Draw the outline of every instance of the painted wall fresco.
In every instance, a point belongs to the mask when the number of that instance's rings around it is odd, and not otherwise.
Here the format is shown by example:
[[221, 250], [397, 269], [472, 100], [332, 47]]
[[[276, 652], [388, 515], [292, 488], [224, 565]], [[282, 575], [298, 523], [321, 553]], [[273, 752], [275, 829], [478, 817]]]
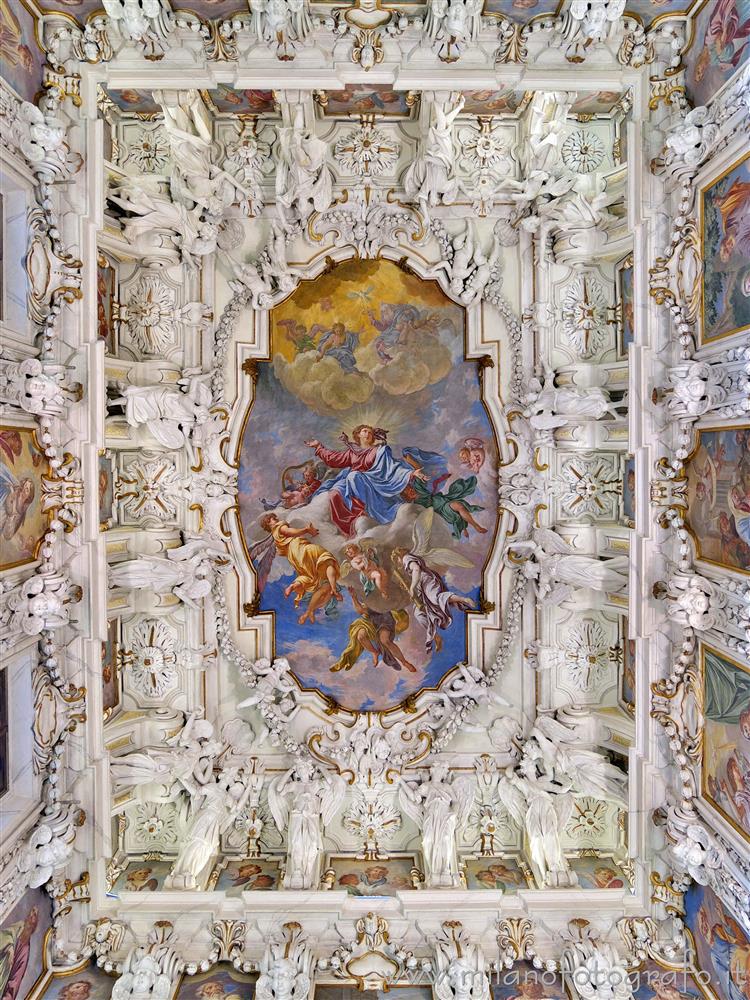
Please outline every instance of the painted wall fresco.
[[568, 996], [560, 976], [556, 973], [535, 969], [529, 962], [518, 962], [510, 969], [501, 971], [491, 977], [491, 991], [493, 1000], [568, 1000]]
[[[347, 984], [316, 984], [314, 988], [314, 1000], [362, 1000], [363, 995], [362, 991], [357, 990], [355, 986]], [[431, 986], [427, 985], [419, 986], [405, 986], [395, 985], [390, 987], [388, 994], [389, 1000], [433, 1000], [434, 995]], [[385, 994], [381, 991], [376, 991], [375, 996], [379, 1000]]]
[[109, 260], [103, 254], [99, 254], [97, 265], [97, 336], [105, 342], [105, 351], [112, 356], [116, 353], [116, 324], [114, 318], [114, 305], [117, 295], [117, 276], [116, 271]]
[[103, 10], [102, 0], [55, 0], [51, 0], [47, 3], [40, 3], [39, 6], [45, 12], [62, 10], [73, 17], [81, 24], [94, 12]]
[[209, 972], [184, 977], [175, 995], [175, 1000], [252, 1000], [255, 993], [255, 984], [257, 980], [257, 974], [245, 974], [222, 962]]
[[118, 663], [118, 653], [119, 619], [115, 618], [109, 621], [106, 640], [102, 644], [102, 700], [104, 713], [107, 718], [112, 714], [119, 704], [120, 698], [120, 685]]
[[0, 673], [0, 797], [7, 793], [10, 783], [10, 771], [9, 748], [10, 739], [9, 724], [8, 669], [2, 669]]
[[702, 751], [702, 782], [704, 795], [722, 814], [732, 824], [750, 840], [750, 668], [707, 646], [701, 646], [701, 664], [703, 673], [705, 726]]
[[580, 889], [628, 889], [629, 885], [625, 874], [614, 861], [605, 857], [579, 857], [568, 859], [570, 866], [578, 876]]
[[98, 458], [98, 495], [100, 523], [104, 529], [109, 526], [113, 517], [114, 499], [114, 470], [113, 461], [110, 455], [100, 454]]
[[0, 427], [0, 536], [2, 556], [0, 570], [20, 565], [34, 560], [37, 548], [45, 530], [47, 518], [42, 511], [41, 475], [46, 471], [44, 457], [34, 446], [32, 429], [7, 427]]
[[112, 893], [116, 895], [121, 891], [138, 892], [152, 892], [162, 888], [164, 882], [172, 867], [172, 860], [159, 861], [149, 860], [140, 861], [136, 860], [130, 863], [126, 869], [119, 875], [112, 887]]
[[710, 976], [710, 986], [717, 997], [729, 1000], [743, 1000], [748, 995], [750, 962], [750, 942], [737, 922], [711, 889], [694, 883], [685, 895], [686, 923], [694, 936], [698, 967]]
[[701, 216], [702, 252], [704, 264], [702, 283], [702, 342], [706, 343], [750, 329], [750, 153], [720, 177], [701, 190]]
[[529, 887], [531, 883], [516, 861], [510, 858], [480, 858], [476, 859], [468, 859], [465, 863], [466, 884], [468, 889], [502, 890], [506, 893], [515, 892]]
[[220, 85], [216, 88], [207, 92], [209, 105], [211, 102], [219, 113], [246, 114], [252, 115], [269, 114], [274, 113], [275, 105], [272, 90], [247, 89], [239, 90]]
[[571, 113], [578, 114], [589, 114], [600, 115], [610, 113], [615, 104], [619, 101], [622, 95], [619, 91], [600, 91], [598, 92], [581, 94], [572, 105], [571, 109]]
[[506, 113], [511, 114], [517, 110], [524, 96], [524, 92], [510, 89], [502, 90], [478, 90], [464, 91], [465, 105], [462, 114], [479, 115], [493, 115]]
[[5, 1000], [25, 1000], [35, 985], [39, 983], [44, 974], [43, 952], [45, 935], [52, 922], [51, 899], [42, 887], [27, 891], [6, 916], [0, 927], [0, 996]]
[[335, 872], [332, 889], [345, 889], [350, 894], [356, 896], [394, 896], [399, 892], [414, 889], [410, 873], [415, 864], [415, 858], [411, 856], [402, 857], [393, 856], [386, 860], [370, 862], [343, 857], [331, 857], [326, 866]]
[[278, 861], [257, 859], [232, 861], [220, 872], [215, 887], [218, 890], [242, 892], [249, 891], [268, 891], [278, 889], [280, 882], [280, 865]]
[[0, 75], [18, 94], [23, 100], [32, 101], [41, 87], [44, 58], [37, 44], [34, 29], [34, 22], [31, 15], [21, 3], [10, 0], [0, 0]]
[[124, 89], [108, 89], [107, 94], [120, 109], [126, 112], [145, 114], [161, 114], [161, 107], [154, 100], [151, 90], [132, 88]]
[[694, 22], [694, 34], [692, 43], [685, 59], [687, 87], [688, 93], [694, 105], [705, 105], [722, 86], [750, 56], [750, 3], [746, 0], [706, 0]]
[[328, 116], [365, 113], [408, 116], [411, 110], [407, 102], [407, 91], [395, 91], [386, 84], [368, 86], [352, 84], [347, 86], [343, 91], [327, 91], [327, 103], [323, 112]]
[[617, 267], [617, 300], [620, 314], [618, 318], [618, 354], [622, 357], [627, 357], [629, 345], [635, 340], [634, 309], [635, 305], [634, 284], [634, 272], [632, 255], [628, 255]]
[[622, 659], [620, 683], [620, 699], [626, 709], [632, 713], [635, 708], [636, 681], [635, 676], [635, 662], [636, 640], [628, 637], [629, 627], [627, 616], [621, 616], [621, 629]]
[[115, 978], [107, 975], [94, 965], [89, 964], [79, 971], [53, 977], [42, 993], [29, 995], [28, 1000], [49, 1000], [109, 1000]]
[[[485, 0], [484, 14], [501, 14], [516, 21], [526, 21], [535, 16], [557, 12], [561, 6], [558, 0]], [[647, 25], [659, 16], [668, 13], [685, 12], [691, 5], [690, 0], [629, 0], [626, 6], [626, 12], [636, 15]]]
[[622, 521], [628, 527], [634, 527], [636, 511], [635, 508], [636, 486], [635, 459], [631, 456], [627, 456], [622, 467]]
[[705, 996], [694, 976], [682, 968], [671, 970], [659, 966], [654, 961], [649, 961], [642, 968], [631, 973], [629, 978], [633, 988], [635, 1000], [686, 1000]]
[[177, 0], [173, 6], [174, 10], [188, 10], [203, 19], [214, 19], [226, 17], [236, 12], [247, 13], [247, 6], [236, 0], [183, 0]]
[[271, 363], [259, 363], [255, 400], [246, 425], [240, 459], [239, 488], [241, 521], [260, 590], [260, 612], [275, 614], [276, 654], [286, 657], [303, 685], [317, 688], [346, 708], [378, 710], [393, 706], [425, 685], [434, 686], [466, 653], [466, 617], [478, 604], [483, 568], [491, 548], [496, 522], [496, 444], [480, 394], [477, 364], [464, 362], [464, 313], [431, 282], [424, 282], [389, 262], [353, 260], [302, 286], [271, 314]]
[[688, 489], [688, 505], [687, 523], [694, 537], [699, 558], [733, 569], [750, 572], [750, 426], [736, 428], [719, 429], [700, 432], [699, 445], [687, 467]]

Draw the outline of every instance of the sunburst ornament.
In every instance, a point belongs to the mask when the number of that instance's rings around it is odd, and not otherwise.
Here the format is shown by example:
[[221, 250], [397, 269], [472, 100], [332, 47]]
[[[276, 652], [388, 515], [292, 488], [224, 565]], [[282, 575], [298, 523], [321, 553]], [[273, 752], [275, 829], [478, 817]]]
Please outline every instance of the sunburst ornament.
[[607, 310], [608, 304], [603, 285], [589, 273], [576, 278], [565, 290], [561, 305], [561, 316], [564, 335], [569, 343], [581, 358], [589, 358], [600, 352], [607, 335], [608, 321]]
[[129, 296], [121, 313], [121, 318], [135, 346], [144, 354], [159, 354], [174, 346], [176, 339], [175, 313], [176, 309], [176, 291], [168, 286], [156, 275], [142, 275], [135, 286], [131, 288]]
[[567, 669], [576, 688], [582, 691], [592, 690], [599, 686], [611, 668], [610, 646], [602, 626], [592, 619], [584, 619], [570, 630], [564, 640], [565, 662]]
[[343, 171], [360, 176], [376, 176], [392, 170], [397, 163], [400, 144], [372, 123], [364, 122], [356, 129], [350, 132], [337, 141], [334, 148], [334, 158]]
[[170, 153], [170, 146], [163, 128], [160, 124], [150, 128], [143, 128], [134, 139], [127, 141], [127, 160], [144, 173], [159, 173], [168, 165]]
[[582, 173], [589, 173], [597, 169], [604, 159], [605, 151], [602, 141], [594, 132], [579, 130], [569, 135], [562, 144], [561, 152], [564, 164], [570, 169]]
[[139, 623], [132, 635], [130, 655], [125, 657], [129, 662], [129, 673], [130, 683], [135, 690], [146, 698], [155, 698], [160, 697], [175, 687], [178, 680], [177, 668], [178, 656], [176, 647], [177, 639], [176, 631], [164, 622], [157, 619], [145, 619]]

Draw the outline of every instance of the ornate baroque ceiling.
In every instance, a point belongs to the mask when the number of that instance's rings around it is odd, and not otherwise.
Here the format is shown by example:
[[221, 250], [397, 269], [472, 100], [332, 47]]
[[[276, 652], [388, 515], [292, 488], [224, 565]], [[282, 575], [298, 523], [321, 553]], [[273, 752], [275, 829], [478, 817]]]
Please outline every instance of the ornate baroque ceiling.
[[347, 1000], [352, 990], [406, 989], [408, 1000], [697, 998], [743, 1000], [750, 981], [750, 458], [749, 10], [743, 0], [434, 0], [430, 3], [220, 0], [181, 7], [167, 0], [10, 1], [2, 5], [3, 255], [0, 374], [0, 687], [1, 983], [3, 998], [206, 1000]]

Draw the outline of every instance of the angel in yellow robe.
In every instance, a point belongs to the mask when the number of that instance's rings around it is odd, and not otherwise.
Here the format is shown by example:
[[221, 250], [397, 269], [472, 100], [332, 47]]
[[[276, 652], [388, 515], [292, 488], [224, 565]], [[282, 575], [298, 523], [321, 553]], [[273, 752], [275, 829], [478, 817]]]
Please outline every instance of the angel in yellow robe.
[[270, 512], [261, 519], [260, 525], [273, 539], [277, 553], [287, 559], [297, 574], [294, 580], [284, 591], [284, 597], [295, 594], [295, 607], [298, 607], [306, 593], [311, 595], [307, 609], [298, 619], [299, 625], [308, 621], [314, 624], [316, 611], [331, 599], [344, 600], [338, 585], [340, 574], [340, 564], [329, 551], [304, 536], [315, 537], [319, 532], [311, 523], [301, 528], [293, 528]]
[[373, 666], [377, 667], [382, 656], [383, 662], [398, 671], [403, 667], [413, 673], [418, 669], [406, 658], [395, 640], [396, 636], [406, 631], [409, 625], [409, 616], [405, 610], [397, 610], [378, 612], [363, 603], [351, 588], [347, 588], [359, 617], [354, 620], [349, 627], [349, 643], [336, 663], [330, 668], [331, 673], [351, 669], [366, 649], [372, 655]]

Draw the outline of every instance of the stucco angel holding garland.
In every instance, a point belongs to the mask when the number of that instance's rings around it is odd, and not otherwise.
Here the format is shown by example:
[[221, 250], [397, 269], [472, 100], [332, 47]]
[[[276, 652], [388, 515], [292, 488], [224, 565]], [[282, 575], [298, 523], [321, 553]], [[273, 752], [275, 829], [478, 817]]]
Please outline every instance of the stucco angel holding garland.
[[606, 593], [618, 593], [627, 587], [629, 561], [627, 555], [601, 560], [594, 556], [577, 554], [555, 531], [547, 528], [535, 528], [532, 539], [514, 543], [512, 547], [515, 551], [528, 550], [532, 557], [523, 563], [522, 572], [531, 581], [538, 597], [548, 602], [558, 602], [567, 598], [577, 589], [588, 589]]

